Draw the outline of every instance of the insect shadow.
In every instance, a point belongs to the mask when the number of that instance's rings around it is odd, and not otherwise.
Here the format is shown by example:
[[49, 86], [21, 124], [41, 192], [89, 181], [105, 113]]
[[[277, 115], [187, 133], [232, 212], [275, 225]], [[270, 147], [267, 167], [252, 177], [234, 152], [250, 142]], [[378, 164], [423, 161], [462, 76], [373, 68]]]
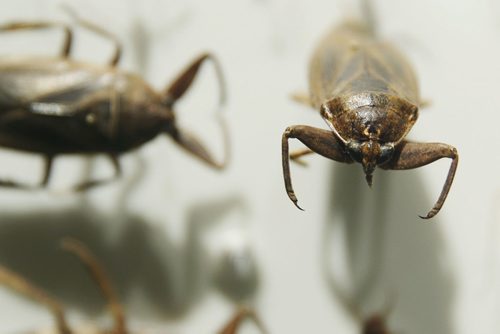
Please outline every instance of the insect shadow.
[[[29, 277], [32, 282], [55, 297], [66, 305], [75, 307], [83, 312], [91, 315], [104, 310], [104, 304], [100, 295], [79, 266], [72, 261], [57, 247], [59, 240], [64, 237], [71, 237], [80, 240], [91, 248], [107, 269], [116, 286], [117, 292], [126, 304], [132, 293], [145, 301], [140, 306], [126, 305], [127, 309], [140, 317], [171, 318], [181, 317], [187, 313], [213, 285], [206, 284], [213, 268], [200, 267], [200, 263], [204, 263], [206, 250], [200, 243], [204, 233], [209, 232], [210, 218], [202, 220], [198, 208], [206, 210], [206, 206], [194, 207], [190, 214], [198, 219], [187, 218], [187, 231], [185, 241], [176, 242], [165, 230], [122, 208], [118, 220], [114, 219], [115, 215], [97, 210], [84, 201], [78, 205], [57, 211], [48, 209], [24, 212], [10, 212], [4, 209], [0, 215], [0, 262], [25, 277]], [[213, 212], [212, 216], [219, 217], [243, 204], [236, 195], [225, 198], [214, 199]]]
[[[226, 298], [235, 303], [251, 303], [258, 290], [260, 281], [260, 274], [257, 261], [247, 240], [240, 240], [242, 244], [225, 247], [219, 259], [212, 264], [213, 268], [205, 271], [211, 273], [208, 279]], [[193, 205], [188, 211], [188, 219], [186, 223], [191, 227], [188, 232], [186, 243], [188, 249], [192, 250], [188, 259], [192, 262], [191, 269], [203, 268], [208, 261], [201, 255], [205, 253], [202, 242], [203, 236], [221, 224], [228, 213], [238, 210], [240, 219], [236, 227], [242, 229], [247, 221], [248, 209], [242, 197], [233, 197], [225, 201], [209, 201]], [[196, 280], [204, 279], [199, 272], [186, 272], [186, 278]], [[194, 283], [190, 286], [202, 286]], [[215, 232], [223, 232], [220, 228]]]
[[[66, 238], [61, 241], [61, 248], [77, 257], [79, 261], [85, 267], [100, 291], [106, 302], [107, 310], [113, 321], [113, 328], [111, 331], [94, 328], [90, 331], [97, 333], [108, 333], [123, 334], [132, 332], [127, 327], [127, 316], [115, 291], [112, 282], [107, 275], [106, 270], [92, 252], [86, 245], [75, 239], [70, 238]], [[73, 330], [66, 316], [64, 308], [58, 301], [41, 289], [19, 274], [0, 264], [0, 283], [8, 288], [21, 294], [46, 307], [53, 315], [58, 333], [65, 334], [80, 332], [79, 330]], [[245, 307], [238, 307], [235, 314], [219, 333], [224, 334], [233, 334], [237, 332], [242, 322], [248, 318], [254, 322], [264, 334], [266, 331], [260, 320], [253, 310]]]
[[322, 244], [322, 269], [328, 288], [335, 303], [339, 303], [339, 291], [347, 297], [351, 303], [363, 311], [377, 309], [387, 300], [388, 294], [395, 294], [397, 306], [389, 317], [390, 328], [408, 333], [435, 333], [450, 334], [454, 332], [451, 326], [452, 313], [451, 308], [454, 300], [455, 288], [453, 278], [446, 265], [445, 245], [437, 222], [422, 225], [418, 217], [410, 218], [415, 206], [424, 207], [428, 200], [428, 195], [419, 176], [414, 171], [403, 174], [381, 172], [377, 187], [370, 190], [364, 184], [359, 171], [348, 166], [334, 166], [331, 175], [331, 183]]

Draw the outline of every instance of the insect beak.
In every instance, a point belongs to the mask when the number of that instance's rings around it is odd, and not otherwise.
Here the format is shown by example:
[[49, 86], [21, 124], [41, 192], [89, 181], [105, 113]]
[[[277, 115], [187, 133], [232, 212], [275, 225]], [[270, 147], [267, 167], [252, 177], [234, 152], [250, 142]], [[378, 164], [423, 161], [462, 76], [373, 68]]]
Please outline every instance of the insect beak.
[[380, 148], [380, 144], [374, 141], [370, 140], [361, 145], [361, 149], [362, 157], [361, 161], [368, 185], [371, 187], [373, 177], [373, 173], [376, 167], [378, 158], [379, 158], [381, 152]]
[[376, 164], [371, 161], [366, 160], [368, 159], [363, 159], [362, 162], [363, 169], [365, 174], [366, 180], [370, 188], [372, 185], [373, 175], [374, 169], [375, 171]]

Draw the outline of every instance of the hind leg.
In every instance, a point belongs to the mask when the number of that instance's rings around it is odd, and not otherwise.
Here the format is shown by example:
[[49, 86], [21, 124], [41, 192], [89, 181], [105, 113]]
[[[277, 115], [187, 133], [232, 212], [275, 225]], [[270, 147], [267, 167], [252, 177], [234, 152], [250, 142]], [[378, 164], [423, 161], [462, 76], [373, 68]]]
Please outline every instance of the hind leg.
[[0, 26], [0, 32], [10, 32], [22, 30], [37, 30], [51, 28], [61, 28], [64, 32], [65, 35], [60, 53], [60, 56], [64, 58], [68, 58], [70, 54], [72, 46], [73, 37], [73, 33], [70, 27], [64, 23], [44, 21], [36, 21], [34, 22], [13, 22], [6, 24]]

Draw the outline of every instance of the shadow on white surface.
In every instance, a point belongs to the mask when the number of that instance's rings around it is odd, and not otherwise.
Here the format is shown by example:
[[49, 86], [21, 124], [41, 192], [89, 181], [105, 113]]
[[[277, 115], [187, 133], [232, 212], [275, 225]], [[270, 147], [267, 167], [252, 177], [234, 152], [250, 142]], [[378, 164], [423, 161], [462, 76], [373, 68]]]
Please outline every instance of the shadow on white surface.
[[[130, 298], [139, 296], [143, 302], [154, 315], [167, 318], [183, 316], [202, 298], [209, 288], [215, 288], [211, 278], [217, 269], [210, 267], [216, 263], [208, 251], [202, 237], [230, 210], [238, 210], [244, 204], [239, 197], [229, 197], [194, 206], [188, 215], [186, 237], [183, 243], [174, 242], [164, 230], [121, 208], [119, 215], [100, 212], [86, 203], [61, 210], [43, 210], [23, 212], [10, 212], [4, 209], [0, 217], [0, 263], [19, 273], [54, 296], [66, 305], [71, 306], [91, 314], [104, 310], [104, 303], [95, 284], [82, 267], [72, 256], [59, 249], [59, 242], [63, 237], [70, 236], [83, 242], [93, 251], [106, 268], [124, 303], [128, 304]], [[234, 302], [251, 297], [257, 291], [257, 265], [251, 256], [249, 277], [233, 277], [234, 271], [218, 268], [226, 272], [224, 279], [231, 281], [234, 285], [232, 293], [222, 292]], [[135, 310], [133, 305], [126, 305], [127, 313], [151, 316], [142, 310]]]
[[407, 333], [431, 333], [450, 334], [455, 332], [451, 325], [453, 320], [452, 313], [455, 291], [454, 279], [448, 268], [446, 249], [439, 227], [442, 212], [430, 221], [423, 221], [416, 215], [424, 213], [432, 198], [424, 188], [424, 183], [416, 172], [408, 172], [402, 173], [377, 171], [372, 189], [368, 187], [359, 166], [340, 165], [334, 167], [331, 178], [331, 184], [323, 236], [323, 270], [328, 288], [335, 303], [343, 303], [338, 299], [343, 297], [346, 309], [353, 308], [364, 317], [381, 310], [388, 302], [393, 304], [388, 320], [390, 329]]

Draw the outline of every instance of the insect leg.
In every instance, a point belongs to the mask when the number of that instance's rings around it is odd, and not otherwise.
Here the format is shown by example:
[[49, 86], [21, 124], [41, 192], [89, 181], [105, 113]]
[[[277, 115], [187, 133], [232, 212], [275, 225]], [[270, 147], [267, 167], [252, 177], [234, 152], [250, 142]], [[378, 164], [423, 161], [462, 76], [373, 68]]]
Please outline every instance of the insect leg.
[[34, 285], [16, 273], [0, 265], [0, 283], [21, 294], [28, 297], [37, 302], [47, 307], [52, 313], [55, 319], [58, 334], [70, 334], [71, 332], [66, 321], [63, 310], [59, 302], [38, 287]]
[[0, 187], [12, 188], [28, 190], [32, 190], [36, 188], [38, 188], [37, 187], [29, 185], [22, 183], [9, 180], [0, 180]]
[[165, 103], [171, 107], [177, 100], [181, 98], [191, 85], [201, 66], [206, 60], [211, 60], [214, 65], [220, 89], [219, 102], [222, 105], [225, 101], [226, 97], [225, 86], [225, 82], [220, 65], [216, 57], [208, 53], [204, 53], [194, 60], [169, 86], [164, 94]]
[[117, 295], [104, 269], [95, 256], [84, 244], [72, 238], [67, 237], [62, 240], [61, 244], [62, 248], [76, 256], [83, 264], [92, 277], [97, 283], [104, 298], [106, 299], [108, 308], [114, 319], [114, 329], [111, 333], [121, 334], [125, 334], [126, 332], [125, 316], [121, 304], [118, 299]]
[[47, 186], [50, 179], [51, 172], [53, 163], [54, 156], [48, 155], [44, 157], [45, 166], [44, 164], [44, 172], [42, 180], [40, 183], [40, 187], [45, 187]]
[[[53, 155], [46, 155], [44, 158], [44, 170], [42, 179], [38, 185], [29, 185], [25, 183], [18, 182], [9, 180], [4, 180], [0, 179], [0, 187], [17, 188], [17, 189], [32, 190], [39, 188], [46, 187], [50, 178], [51, 170], [53, 159]], [[5, 117], [1, 117], [0, 123], [7, 123], [5, 124], [0, 124], [7, 127], [10, 121], [15, 120], [19, 118], [19, 114], [15, 112], [10, 114]]]
[[[172, 107], [178, 99], [180, 99], [192, 84], [202, 64], [207, 60], [211, 60], [215, 67], [217, 77], [219, 82], [220, 90], [219, 100], [222, 105], [225, 101], [225, 86], [221, 68], [217, 59], [211, 54], [205, 53], [200, 56], [191, 63], [173, 82], [167, 89], [164, 95], [165, 102], [164, 103]], [[226, 165], [229, 159], [229, 143], [227, 127], [222, 117], [218, 118], [223, 133], [224, 151], [224, 157], [222, 162], [215, 161], [198, 139], [188, 133], [176, 128], [170, 132], [174, 140], [189, 152], [207, 163], [213, 167], [219, 169], [223, 169]]]
[[222, 123], [224, 142], [224, 158], [219, 162], [215, 160], [198, 138], [186, 131], [176, 128], [171, 134], [172, 138], [185, 150], [206, 163], [216, 169], [221, 170], [226, 166], [229, 159], [229, 143], [227, 131], [225, 124], [226, 123]]
[[[0, 179], [0, 187], [12, 188], [17, 189], [30, 190], [34, 190], [40, 187], [44, 187], [45, 186], [44, 181], [45, 183], [46, 176], [45, 176], [47, 172], [45, 169], [44, 176], [40, 185], [31, 185], [24, 183], [19, 182], [10, 180], [4, 180]], [[47, 180], [48, 182], [48, 178], [47, 176]]]
[[110, 154], [109, 157], [113, 165], [115, 170], [115, 174], [111, 177], [103, 179], [85, 181], [85, 182], [78, 184], [72, 188], [72, 190], [78, 192], [85, 191], [90, 189], [118, 179], [122, 174], [121, 166], [119, 162], [118, 157], [115, 155]]
[[426, 216], [419, 216], [424, 219], [430, 219], [439, 212], [445, 201], [452, 184], [457, 167], [459, 158], [456, 148], [446, 144], [438, 143], [416, 143], [403, 141], [396, 151], [392, 160], [380, 167], [384, 169], [399, 170], [404, 170], [417, 168], [431, 163], [442, 158], [448, 158], [452, 159], [446, 180], [444, 184], [439, 197], [432, 209], [428, 212]]
[[255, 312], [245, 307], [241, 307], [233, 317], [227, 325], [225, 325], [223, 329], [219, 331], [219, 334], [236, 334], [237, 331], [242, 322], [246, 319], [249, 318], [257, 325], [262, 333], [267, 333], [267, 331], [255, 313]]
[[14, 22], [2, 25], [0, 25], [0, 32], [4, 32], [22, 30], [34, 30], [50, 28], [58, 27], [63, 29], [65, 36], [62, 47], [60, 55], [64, 58], [68, 57], [71, 51], [73, 36], [72, 30], [67, 25], [63, 23], [53, 22], [41, 22]]
[[307, 163], [301, 159], [303, 156], [308, 155], [313, 153], [315, 152], [308, 148], [303, 148], [305, 149], [298, 150], [291, 153], [290, 154], [290, 160], [292, 160], [294, 162], [303, 166], [307, 166]]
[[300, 104], [304, 105], [308, 107], [312, 107], [313, 105], [310, 98], [309, 94], [302, 92], [295, 92], [291, 95], [291, 99], [296, 102]]
[[425, 99], [421, 99], [419, 105], [419, 109], [426, 108], [430, 107], [433, 104], [431, 100]]
[[287, 128], [283, 134], [282, 139], [282, 163], [285, 186], [288, 196], [298, 209], [304, 210], [298, 206], [296, 196], [292, 186], [289, 162], [289, 151], [288, 138], [296, 138], [309, 148], [312, 151], [330, 159], [340, 162], [345, 162], [349, 163], [353, 161], [349, 156], [345, 154], [342, 143], [337, 139], [331, 131], [321, 129], [302, 125], [295, 125]]
[[118, 39], [115, 35], [101, 27], [93, 23], [83, 19], [79, 17], [75, 11], [70, 7], [66, 5], [61, 6], [78, 24], [87, 29], [111, 41], [115, 46], [113, 54], [109, 62], [110, 66], [116, 66], [121, 59], [122, 51], [122, 46]]

